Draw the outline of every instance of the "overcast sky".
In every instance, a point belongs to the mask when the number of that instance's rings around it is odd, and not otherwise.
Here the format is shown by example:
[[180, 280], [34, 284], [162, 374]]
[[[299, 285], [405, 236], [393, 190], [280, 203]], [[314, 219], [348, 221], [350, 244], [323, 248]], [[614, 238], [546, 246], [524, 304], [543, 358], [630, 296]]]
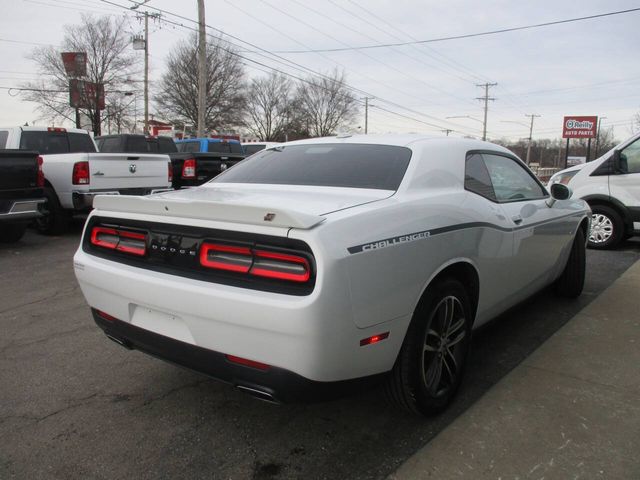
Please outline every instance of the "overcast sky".
[[[343, 48], [434, 39], [556, 21], [640, 7], [640, 0], [575, 1], [540, 0], [524, 2], [501, 0], [451, 0], [445, 1], [387, 0], [205, 0], [207, 24], [236, 38], [224, 37], [236, 44], [244, 57], [299, 76], [301, 67], [325, 73], [337, 67], [346, 71], [348, 84], [373, 97], [369, 114], [369, 132], [415, 132], [441, 134], [441, 129], [455, 129], [454, 135], [481, 135], [482, 103], [475, 99], [485, 92], [475, 84], [498, 83], [488, 91], [496, 100], [489, 104], [488, 137], [528, 138], [528, 114], [542, 115], [535, 119], [533, 138], [560, 138], [563, 115], [596, 115], [604, 117], [602, 127], [614, 126], [618, 140], [631, 135], [633, 115], [640, 111], [640, 11], [514, 32], [406, 46], [334, 52], [278, 53], [279, 59], [261, 51], [283, 52]], [[37, 78], [37, 66], [24, 57], [38, 44], [60, 45], [64, 25], [78, 23], [82, 13], [127, 15], [130, 33], [142, 33], [142, 26], [132, 11], [95, 0], [0, 0], [2, 12], [0, 19], [0, 87], [13, 87]], [[162, 21], [152, 23], [150, 44], [152, 82], [162, 76], [165, 55], [177, 41], [189, 35], [188, 29]], [[34, 110], [35, 104], [21, 101], [16, 91], [0, 88], [0, 125], [46, 124]], [[171, 14], [197, 19], [197, 0], [151, 0], [143, 7], [154, 13], [154, 7], [165, 11], [163, 19], [194, 27], [188, 20], [181, 20]], [[248, 76], [264, 75], [267, 68], [246, 60]], [[126, 8], [134, 4], [128, 0], [112, 0]], [[297, 64], [299, 69], [284, 64], [287, 59]], [[364, 113], [359, 125], [364, 127]]]

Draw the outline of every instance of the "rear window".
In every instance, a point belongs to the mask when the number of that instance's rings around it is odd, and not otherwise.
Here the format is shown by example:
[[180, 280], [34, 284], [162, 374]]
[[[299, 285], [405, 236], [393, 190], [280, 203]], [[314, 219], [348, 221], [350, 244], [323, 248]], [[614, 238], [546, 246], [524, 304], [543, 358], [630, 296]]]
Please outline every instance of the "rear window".
[[179, 152], [191, 152], [193, 153], [200, 152], [200, 142], [198, 141], [188, 141], [186, 142], [181, 142], [176, 144]]
[[255, 144], [257, 145], [244, 145], [244, 150], [247, 155], [251, 155], [257, 152], [265, 149], [265, 145]]
[[400, 184], [410, 161], [411, 150], [405, 147], [378, 145], [344, 144], [315, 144], [280, 147], [259, 152], [215, 178], [212, 182], [324, 186], [396, 190]]
[[4, 149], [6, 147], [6, 143], [8, 138], [8, 131], [0, 131], [0, 149]]
[[243, 152], [242, 147], [240, 143], [222, 142], [208, 142], [208, 152], [217, 153], [225, 153], [242, 154]]
[[19, 148], [22, 150], [35, 150], [42, 154], [77, 153], [91, 153], [96, 152], [96, 148], [89, 134], [46, 131], [22, 131]]

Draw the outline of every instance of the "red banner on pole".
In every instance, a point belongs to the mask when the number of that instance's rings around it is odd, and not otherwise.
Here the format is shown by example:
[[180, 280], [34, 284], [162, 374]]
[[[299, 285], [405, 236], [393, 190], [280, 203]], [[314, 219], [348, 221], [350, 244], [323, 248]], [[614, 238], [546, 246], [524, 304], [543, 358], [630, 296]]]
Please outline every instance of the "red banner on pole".
[[69, 81], [70, 105], [75, 108], [92, 109], [96, 109], [96, 104], [99, 110], [105, 110], [105, 98], [104, 85], [91, 82], [87, 82], [80, 80], [72, 79]]
[[563, 124], [563, 138], [596, 138], [597, 122], [597, 116], [565, 116]]
[[82, 77], [86, 76], [87, 66], [87, 56], [85, 52], [62, 52], [61, 54], [65, 70], [68, 76], [73, 78]]

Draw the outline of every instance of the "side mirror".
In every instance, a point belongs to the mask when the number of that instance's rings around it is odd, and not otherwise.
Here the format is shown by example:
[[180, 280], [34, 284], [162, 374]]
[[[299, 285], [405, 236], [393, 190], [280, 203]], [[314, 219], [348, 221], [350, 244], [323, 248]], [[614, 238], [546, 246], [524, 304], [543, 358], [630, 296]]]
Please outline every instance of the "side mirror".
[[560, 183], [553, 183], [550, 187], [551, 198], [546, 202], [548, 207], [552, 207], [556, 201], [561, 200], [566, 200], [572, 197], [572, 192], [571, 188], [564, 184]]

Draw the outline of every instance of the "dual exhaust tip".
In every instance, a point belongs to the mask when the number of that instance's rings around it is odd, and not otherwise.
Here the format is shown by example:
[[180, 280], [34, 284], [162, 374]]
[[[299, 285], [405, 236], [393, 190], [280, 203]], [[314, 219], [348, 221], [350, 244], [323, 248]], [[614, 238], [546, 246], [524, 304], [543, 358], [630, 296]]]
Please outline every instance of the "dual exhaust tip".
[[[262, 387], [256, 386], [250, 386], [239, 384], [235, 384], [235, 387], [242, 392], [260, 400], [275, 404], [280, 404], [281, 402], [275, 398], [273, 394]], [[121, 346], [129, 350], [133, 350], [133, 346], [128, 342], [119, 338], [106, 333], [106, 336], [111, 340]]]

